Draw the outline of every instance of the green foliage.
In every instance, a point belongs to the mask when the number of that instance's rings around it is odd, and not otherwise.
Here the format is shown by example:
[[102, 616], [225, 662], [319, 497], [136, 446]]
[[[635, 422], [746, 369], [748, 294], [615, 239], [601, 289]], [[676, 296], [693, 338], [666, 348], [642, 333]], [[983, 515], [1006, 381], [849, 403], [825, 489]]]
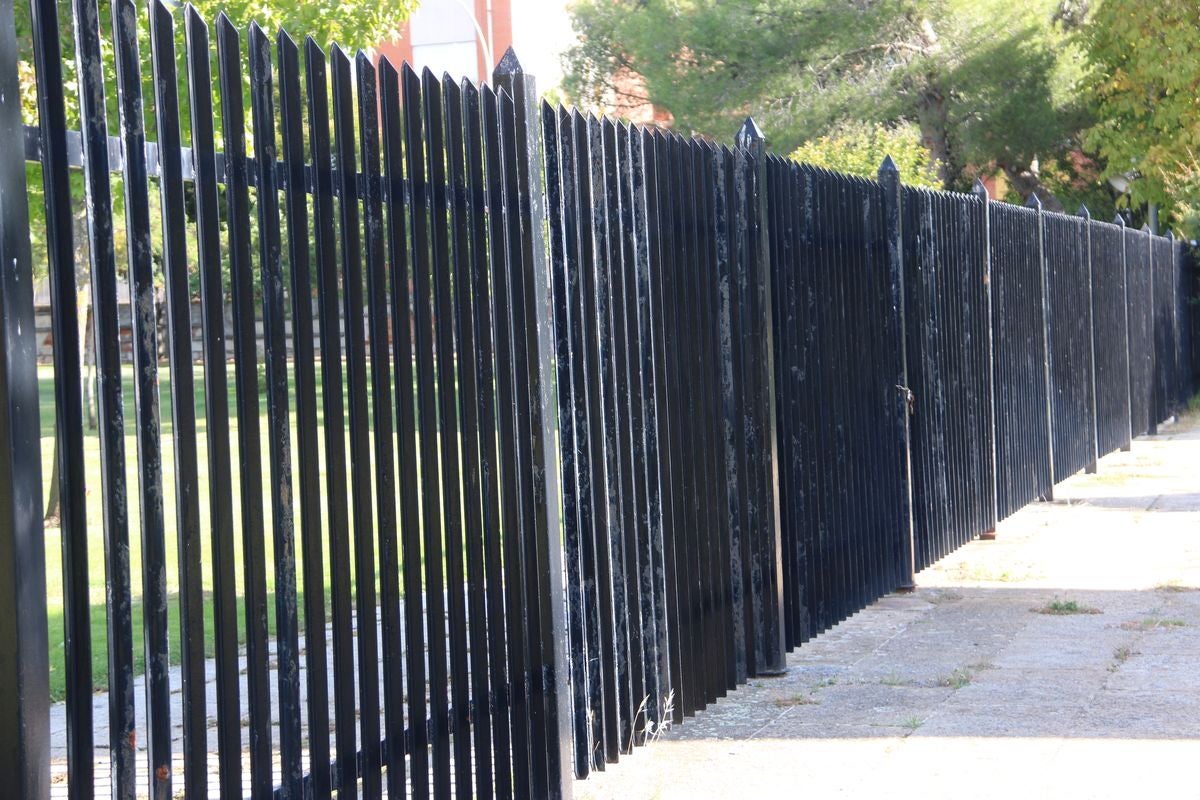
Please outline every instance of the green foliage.
[[1200, 20], [1194, 0], [1163, 0], [1154, 4], [1127, 0], [1103, 0], [1094, 10], [1084, 30], [1089, 73], [1088, 78], [1099, 121], [1086, 132], [1085, 143], [1106, 159], [1105, 176], [1136, 174], [1124, 201], [1132, 204], [1159, 203], [1172, 223], [1194, 219], [1194, 209], [1200, 202], [1200, 103], [1197, 92], [1200, 69]]
[[[370, 0], [287, 2], [280, 0], [198, 0], [192, 4], [209, 24], [213, 50], [211, 64], [215, 67], [215, 20], [222, 11], [243, 33], [242, 59], [246, 59], [245, 32], [253, 20], [270, 32], [280, 28], [288, 31], [298, 40], [308, 35], [321, 44], [335, 43], [352, 52], [370, 48], [393, 37], [416, 6], [418, 0], [391, 0], [381, 3]], [[28, 3], [15, 3], [23, 116], [27, 124], [34, 125], [38, 123], [35, 72], [33, 65], [33, 32]], [[64, 84], [68, 127], [79, 129], [80, 120], [77, 76], [69, 5], [60, 4], [60, 46], [64, 59]], [[28, 165], [26, 172], [36, 279], [45, 277], [45, 215], [41, 171], [37, 165]], [[146, 6], [138, 3], [139, 49], [147, 139], [157, 139], [151, 64], [151, 51]], [[110, 136], [116, 135], [117, 115], [110, 4], [100, 2], [100, 35]], [[183, 29], [184, 5], [167, 0], [174, 13], [181, 132], [185, 146], [190, 140], [190, 123]], [[112, 185], [118, 264], [124, 263], [124, 241], [122, 221], [124, 206], [119, 179]], [[78, 218], [82, 216], [83, 181], [81, 173], [72, 171], [71, 180]], [[156, 258], [161, 250], [160, 220], [157, 213], [151, 213]], [[249, 75], [243, 68], [245, 119], [249, 126]], [[76, 224], [77, 260], [82, 260], [82, 224]], [[194, 233], [189, 230], [188, 252], [193, 258], [196, 252]], [[214, 107], [220, 109], [219, 86], [214, 75]], [[221, 129], [217, 120], [217, 147], [221, 147]], [[87, 283], [86, 269], [79, 271], [80, 281]], [[247, 141], [253, 155], [253, 139]], [[158, 187], [150, 185], [152, 196]]]
[[879, 166], [889, 154], [898, 168], [903, 181], [908, 184], [937, 188], [940, 184], [929, 151], [921, 145], [919, 130], [911, 123], [902, 123], [894, 126], [862, 123], [847, 123], [830, 133], [804, 143], [789, 155], [794, 160], [868, 178], [876, 178]]
[[1077, 99], [1083, 64], [1062, 11], [1072, 5], [1058, 0], [899, 0], [866, 3], [847, 0], [761, 0], [733, 3], [716, 0], [579, 0], [572, 12], [581, 41], [566, 55], [566, 88], [575, 97], [602, 103], [631, 89], [626, 76], [636, 72], [647, 99], [671, 112], [682, 130], [718, 135], [736, 129], [736, 121], [751, 113], [780, 148], [787, 150], [835, 131], [847, 123], [890, 124], [913, 120], [937, 163], [943, 185], [964, 188], [989, 164], [1016, 171], [1069, 148], [1086, 112]]

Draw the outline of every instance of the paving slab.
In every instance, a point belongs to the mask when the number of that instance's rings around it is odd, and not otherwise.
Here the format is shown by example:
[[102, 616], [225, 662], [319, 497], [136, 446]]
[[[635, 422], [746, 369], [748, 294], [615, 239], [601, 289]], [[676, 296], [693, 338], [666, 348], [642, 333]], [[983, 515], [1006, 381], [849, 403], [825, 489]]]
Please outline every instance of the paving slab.
[[[931, 798], [1200, 798], [1200, 634], [1200, 419], [1190, 417], [1134, 442], [1131, 451], [1102, 458], [1097, 475], [1076, 475], [1056, 487], [1056, 501], [1032, 505], [1000, 524], [996, 541], [974, 541], [919, 575], [915, 593], [887, 597], [789, 654], [786, 676], [751, 681], [676, 728], [573, 787], [579, 798], [728, 798], [764, 796]], [[1047, 605], [1071, 601], [1088, 613], [1049, 614]]]

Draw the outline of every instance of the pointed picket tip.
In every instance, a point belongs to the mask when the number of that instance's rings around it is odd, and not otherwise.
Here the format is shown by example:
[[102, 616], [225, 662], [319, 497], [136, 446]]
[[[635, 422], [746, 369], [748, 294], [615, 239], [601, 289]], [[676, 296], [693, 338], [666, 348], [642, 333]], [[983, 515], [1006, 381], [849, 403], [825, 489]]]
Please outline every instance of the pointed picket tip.
[[237, 32], [236, 27], [224, 10], [223, 10], [218, 13], [215, 21], [219, 32], [224, 31], [232, 31], [235, 35]]
[[207, 36], [209, 28], [208, 24], [200, 13], [192, 3], [188, 3], [184, 9], [185, 23], [185, 27], [189, 34], [193, 36], [202, 33]]
[[[173, 29], [174, 23], [173, 9], [168, 7], [163, 0], [154, 0], [150, 5], [151, 14], [154, 19], [159, 24], [168, 26]], [[172, 5], [177, 8], [178, 6], [173, 3]]]
[[523, 74], [524, 70], [517, 57], [514, 49], [510, 44], [493, 71], [494, 76]]
[[276, 46], [279, 48], [287, 48], [292, 52], [298, 52], [298, 47], [295, 40], [285, 28], [280, 27], [276, 35]]
[[878, 175], [882, 176], [886, 174], [899, 175], [899, 169], [889, 153], [885, 157], [878, 170]]
[[1031, 193], [1027, 199], [1025, 205], [1026, 207], [1035, 209], [1040, 211], [1042, 208], [1042, 203], [1035, 193]]
[[972, 186], [971, 193], [985, 200], [989, 200], [990, 196], [986, 187], [981, 179], [977, 178]]
[[766, 143], [766, 136], [751, 116], [748, 116], [745, 120], [735, 136], [735, 144], [740, 147], [747, 148], [754, 144], [761, 142]]
[[1085, 203], [1081, 203], [1077, 212], [1077, 216], [1079, 216], [1089, 220], [1091, 219], [1091, 214]]

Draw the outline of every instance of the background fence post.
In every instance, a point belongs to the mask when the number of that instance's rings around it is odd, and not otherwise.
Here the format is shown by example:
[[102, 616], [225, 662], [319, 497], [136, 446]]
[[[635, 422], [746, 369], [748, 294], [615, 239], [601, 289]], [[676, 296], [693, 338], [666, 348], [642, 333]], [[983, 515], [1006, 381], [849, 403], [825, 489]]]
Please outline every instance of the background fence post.
[[1124, 443], [1120, 448], [1122, 452], [1130, 452], [1133, 435], [1132, 398], [1132, 386], [1133, 364], [1129, 347], [1130, 329], [1130, 321], [1128, 313], [1128, 269], [1126, 224], [1124, 218], [1118, 213], [1112, 222], [1120, 228], [1122, 285], [1122, 311], [1125, 321], [1126, 336], [1125, 341], [1127, 376], [1125, 388], [1127, 415], [1129, 423]]
[[1083, 233], [1084, 255], [1087, 265], [1088, 323], [1090, 368], [1091, 460], [1085, 467], [1085, 474], [1096, 474], [1099, 454], [1097, 402], [1096, 359], [1094, 319], [1095, 315], [1094, 302], [1094, 278], [1093, 273], [1094, 265], [1092, 243], [1092, 218], [1086, 206], [1082, 203], [1077, 214], [1083, 218]]
[[40, 429], [33, 306], [32, 259], [23, 148], [12, 144], [24, 141], [13, 0], [0, 0], [0, 140], [9, 143], [0, 154], [0, 701], [0, 772], [12, 797], [49, 798], [49, 666], [45, 556], [39, 436]]
[[530, 410], [529, 431], [532, 438], [535, 519], [532, 534], [538, 537], [539, 564], [527, 565], [526, 576], [539, 582], [538, 593], [542, 607], [535, 618], [540, 621], [541, 629], [529, 631], [531, 649], [536, 648], [542, 674], [530, 677], [530, 693], [544, 693], [540, 704], [546, 717], [534, 727], [532, 745], [546, 747], [546, 774], [530, 776], [535, 798], [543, 784], [549, 798], [571, 797], [574, 774], [572, 752], [572, 712], [569, 682], [569, 639], [566, 619], [559, 489], [561, 479], [557, 449], [557, 408], [552, 278], [543, 235], [546, 216], [540, 118], [534, 77], [526, 74], [510, 46], [493, 72], [493, 80], [498, 90], [503, 89], [511, 95], [516, 113], [516, 176], [520, 194], [521, 247], [527, 304], [527, 342], [530, 349]]
[[764, 529], [747, 533], [764, 537], [759, 551], [768, 562], [761, 565], [762, 591], [763, 660], [754, 674], [761, 676], [781, 675], [786, 671], [785, 640], [783, 630], [783, 589], [776, 402], [774, 374], [775, 363], [773, 301], [768, 203], [766, 138], [752, 118], [747, 118], [735, 138], [735, 144], [753, 157], [753, 179], [748, 207], [754, 218], [750, 222], [751, 256], [744, 268], [752, 270], [749, 283], [753, 313], [754, 334], [762, 348], [753, 365], [759, 372], [754, 382], [760, 429], [762, 436], [762, 496], [759, 501]]
[[980, 200], [982, 224], [981, 229], [984, 283], [986, 292], [987, 366], [986, 377], [987, 407], [988, 419], [982, 428], [988, 463], [990, 467], [990, 504], [986, 510], [988, 514], [987, 525], [979, 537], [984, 540], [994, 540], [998, 518], [998, 467], [996, 425], [996, 384], [993, 318], [993, 293], [990, 236], [990, 197], [984, 184], [977, 178], [971, 193]]
[[911, 440], [911, 416], [914, 399], [908, 383], [905, 305], [900, 174], [890, 155], [885, 158], [878, 171], [878, 180], [882, 190], [883, 202], [884, 235], [887, 251], [889, 288], [891, 295], [892, 317], [887, 327], [895, 339], [897, 355], [895, 386], [895, 434], [902, 456], [902, 469], [898, 533], [899, 539], [899, 567], [897, 589], [910, 591], [915, 588], [915, 560]]
[[1048, 491], [1039, 499], [1046, 501], [1053, 501], [1053, 488], [1056, 482], [1054, 471], [1054, 452], [1053, 392], [1050, 369], [1050, 320], [1049, 284], [1045, 254], [1044, 225], [1042, 204], [1036, 194], [1031, 194], [1026, 203], [1027, 207], [1035, 210], [1037, 218], [1036, 225], [1037, 247], [1041, 278], [1043, 345], [1043, 363], [1046, 392], [1047, 440], [1047, 456], [1050, 476]]

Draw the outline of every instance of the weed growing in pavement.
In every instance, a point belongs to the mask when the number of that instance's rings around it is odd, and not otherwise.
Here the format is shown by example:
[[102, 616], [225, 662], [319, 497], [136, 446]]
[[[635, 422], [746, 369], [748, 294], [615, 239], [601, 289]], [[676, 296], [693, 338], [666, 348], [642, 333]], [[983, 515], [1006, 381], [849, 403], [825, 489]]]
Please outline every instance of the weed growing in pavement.
[[958, 668], [948, 675], [944, 676], [938, 680], [938, 686], [951, 688], [957, 690], [967, 686], [972, 681], [973, 677], [972, 673], [966, 668]]
[[1120, 625], [1121, 629], [1125, 630], [1140, 631], [1148, 631], [1158, 629], [1180, 628], [1186, 627], [1188, 623], [1184, 620], [1175, 618], [1169, 618], [1149, 617], [1142, 620], [1125, 622]]
[[1102, 614], [1101, 610], [1095, 607], [1083, 605], [1075, 600], [1061, 600], [1056, 598], [1040, 608], [1032, 609], [1035, 613], [1039, 613], [1049, 615], [1069, 615], [1092, 614]]

